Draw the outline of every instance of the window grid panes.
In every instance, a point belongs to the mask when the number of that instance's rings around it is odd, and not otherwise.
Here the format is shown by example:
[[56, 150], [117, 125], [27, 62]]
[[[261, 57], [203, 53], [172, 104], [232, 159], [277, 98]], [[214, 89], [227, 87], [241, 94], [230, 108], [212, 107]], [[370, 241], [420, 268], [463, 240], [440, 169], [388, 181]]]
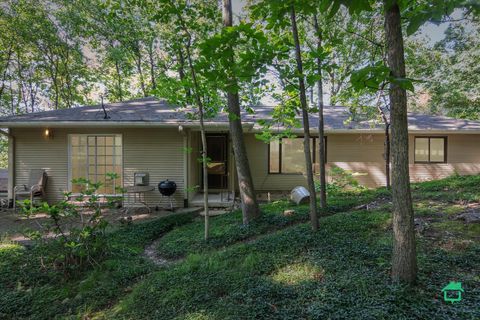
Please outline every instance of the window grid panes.
[[[302, 174], [306, 172], [304, 152], [303, 141], [304, 141], [303, 137], [298, 137], [296, 138], [284, 138], [270, 142], [269, 147], [269, 155], [268, 172], [272, 174], [278, 173], [293, 174]], [[310, 143], [314, 172], [319, 172], [319, 157], [318, 138], [311, 138]]]
[[[71, 135], [70, 146], [71, 144], [71, 166], [70, 171], [71, 175], [71, 179], [86, 178], [92, 182], [99, 182], [103, 185], [97, 191], [102, 194], [115, 194], [115, 187], [121, 187], [122, 177], [122, 139], [121, 135]], [[117, 173], [119, 177], [115, 180], [115, 186], [112, 180], [107, 178], [107, 173]], [[81, 186], [72, 184], [72, 192], [81, 192]]]
[[447, 142], [446, 137], [415, 137], [415, 141], [414, 160], [417, 163], [446, 163], [446, 148]]

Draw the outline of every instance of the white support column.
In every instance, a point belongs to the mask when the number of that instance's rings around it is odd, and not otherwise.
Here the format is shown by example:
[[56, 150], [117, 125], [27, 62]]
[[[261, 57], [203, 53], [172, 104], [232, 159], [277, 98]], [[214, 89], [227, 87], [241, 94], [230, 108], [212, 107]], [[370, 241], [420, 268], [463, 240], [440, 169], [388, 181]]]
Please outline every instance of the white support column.
[[13, 135], [12, 137], [11, 130], [10, 128], [8, 131], [9, 132], [8, 137], [8, 200], [13, 199], [13, 191], [15, 184], [15, 139]]
[[189, 160], [189, 151], [188, 153], [189, 147], [189, 141], [190, 131], [186, 132], [182, 129], [183, 141], [183, 169], [184, 191], [184, 201], [183, 206], [188, 206], [189, 198], [189, 194], [188, 190], [189, 184]]

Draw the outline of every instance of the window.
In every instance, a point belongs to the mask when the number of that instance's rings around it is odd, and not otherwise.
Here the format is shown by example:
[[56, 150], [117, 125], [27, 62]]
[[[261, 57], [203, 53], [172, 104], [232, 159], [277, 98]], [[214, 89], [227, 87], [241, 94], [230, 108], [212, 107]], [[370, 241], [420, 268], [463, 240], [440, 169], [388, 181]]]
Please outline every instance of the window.
[[447, 159], [447, 152], [446, 154], [447, 146], [447, 137], [415, 137], [415, 146], [414, 163], [446, 163]]
[[[122, 154], [122, 139], [121, 135], [69, 135], [70, 143], [70, 179], [86, 178], [93, 182], [101, 182], [102, 185], [98, 192], [104, 194], [115, 194], [115, 187], [121, 187], [123, 169]], [[114, 186], [113, 182], [107, 179], [106, 173], [116, 173], [120, 176], [116, 181]], [[81, 186], [72, 184], [71, 191], [76, 193], [81, 191]]]
[[[303, 137], [301, 138], [283, 138], [279, 140], [272, 141], [269, 145], [269, 173], [274, 174], [282, 173], [291, 174], [301, 174], [306, 171], [305, 164], [303, 141]], [[318, 138], [311, 138], [310, 141], [312, 160], [315, 172], [319, 171], [319, 165], [318, 161], [319, 157]]]

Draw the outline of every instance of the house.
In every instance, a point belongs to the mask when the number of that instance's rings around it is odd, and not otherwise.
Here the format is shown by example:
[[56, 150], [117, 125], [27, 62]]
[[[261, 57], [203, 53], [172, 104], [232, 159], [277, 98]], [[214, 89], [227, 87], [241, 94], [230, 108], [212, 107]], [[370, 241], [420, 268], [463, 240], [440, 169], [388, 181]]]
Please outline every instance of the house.
[[[178, 207], [201, 203], [201, 176], [199, 123], [188, 116], [189, 110], [178, 110], [164, 101], [153, 98], [144, 98], [125, 102], [83, 107], [34, 113], [0, 118], [0, 127], [8, 128], [9, 144], [9, 196], [12, 196], [13, 185], [26, 184], [30, 169], [45, 169], [49, 177], [46, 193], [47, 200], [53, 202], [62, 199], [62, 191], [78, 192], [78, 186], [71, 184], [72, 178], [85, 177], [95, 181], [104, 181], [106, 172], [115, 172], [119, 174], [119, 183], [125, 186], [133, 186], [135, 173], [148, 173], [151, 186], [163, 180], [168, 179], [176, 182], [178, 188], [174, 196], [174, 205]], [[463, 174], [480, 174], [480, 122], [454, 119], [440, 116], [409, 114], [410, 173], [412, 182], [446, 177], [456, 172]], [[357, 177], [361, 184], [371, 187], [385, 185], [384, 140], [384, 128], [365, 120], [346, 122], [350, 114], [345, 107], [325, 107], [325, 127], [327, 150], [327, 167], [335, 165], [347, 170], [363, 173]], [[271, 107], [261, 106], [255, 108], [255, 114], [242, 113], [245, 140], [255, 187], [261, 193], [290, 190], [297, 185], [306, 185], [302, 138], [293, 138], [267, 144], [257, 139], [255, 134], [262, 130], [257, 120], [270, 119]], [[236, 188], [235, 166], [229, 136], [228, 115], [221, 114], [215, 118], [206, 120], [208, 150], [212, 163], [208, 178], [210, 190], [219, 202], [231, 200], [231, 194]], [[168, 205], [156, 190], [146, 193], [145, 200], [151, 205]], [[318, 155], [317, 138], [313, 137], [313, 141], [315, 171], [318, 171]], [[313, 136], [317, 135], [318, 119], [313, 113], [310, 124]], [[106, 184], [101, 191], [106, 194], [113, 193], [113, 186]], [[303, 133], [299, 127], [298, 136]]]

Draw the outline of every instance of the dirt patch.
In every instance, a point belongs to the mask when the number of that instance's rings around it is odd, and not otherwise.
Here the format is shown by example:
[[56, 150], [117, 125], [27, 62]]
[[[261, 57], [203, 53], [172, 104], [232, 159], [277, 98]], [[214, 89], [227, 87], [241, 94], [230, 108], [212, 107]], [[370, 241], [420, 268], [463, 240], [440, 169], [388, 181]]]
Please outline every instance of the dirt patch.
[[390, 198], [380, 198], [378, 199], [373, 201], [367, 204], [364, 204], [354, 207], [353, 210], [375, 210], [383, 207], [387, 205], [391, 205], [392, 203]]
[[162, 239], [163, 235], [162, 236], [154, 241], [149, 245], [145, 247], [144, 254], [145, 257], [151, 261], [156, 265], [162, 267], [167, 267], [182, 261], [183, 259], [184, 258], [174, 259], [168, 259], [158, 254], [157, 249], [158, 246]]

